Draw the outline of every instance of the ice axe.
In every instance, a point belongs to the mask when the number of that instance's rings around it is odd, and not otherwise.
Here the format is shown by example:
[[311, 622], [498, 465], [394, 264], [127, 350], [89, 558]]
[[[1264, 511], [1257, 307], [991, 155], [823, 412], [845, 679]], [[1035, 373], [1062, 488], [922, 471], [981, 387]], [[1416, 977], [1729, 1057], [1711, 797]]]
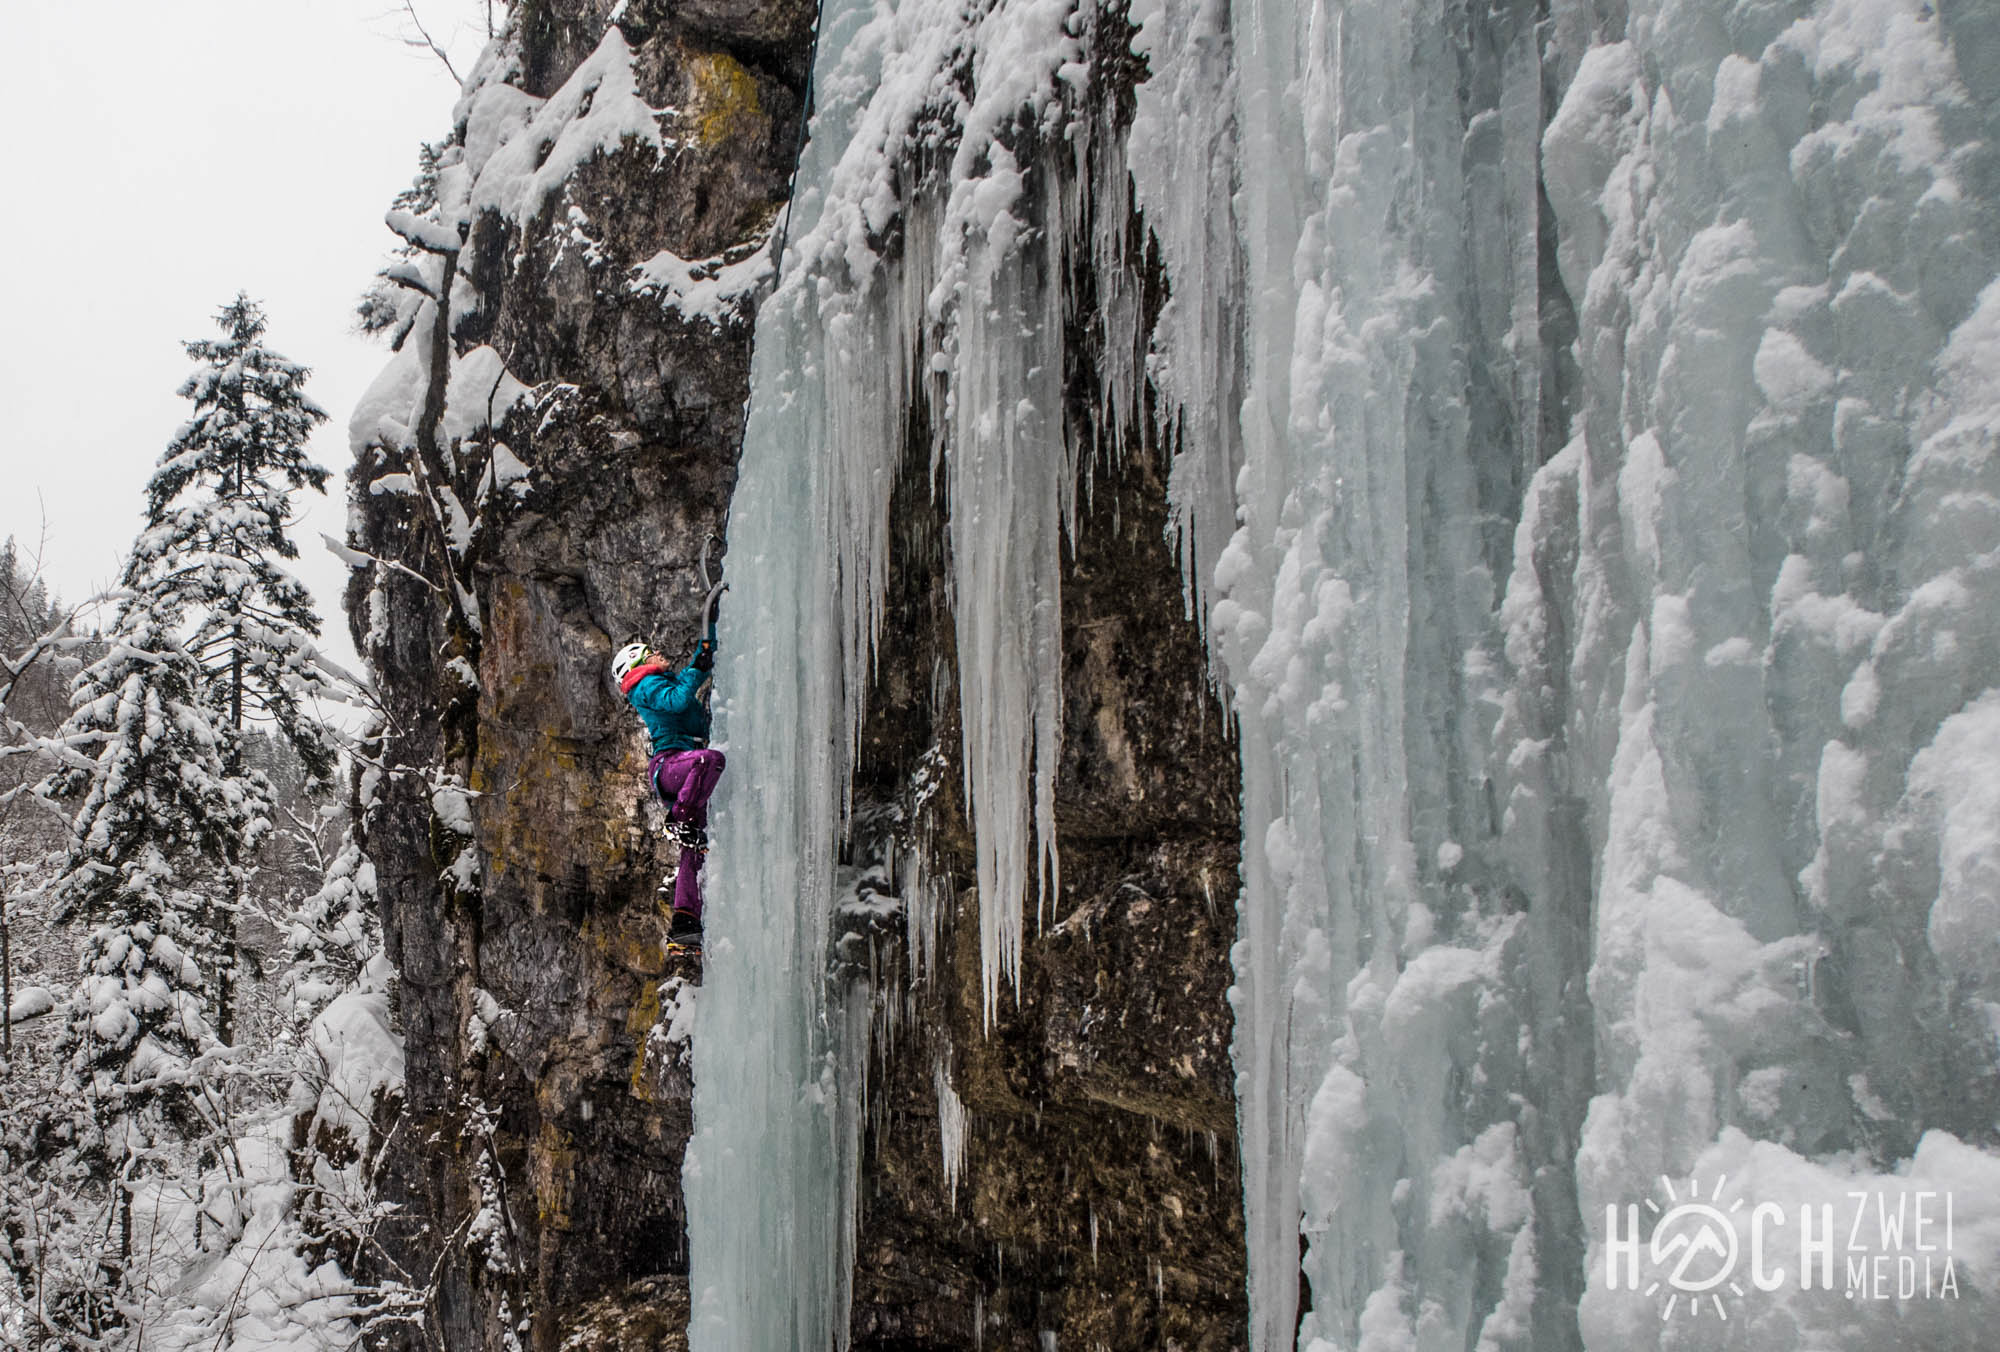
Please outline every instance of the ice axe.
[[699, 560], [699, 570], [702, 583], [706, 590], [702, 613], [707, 641], [713, 646], [717, 638], [718, 604], [721, 593], [727, 589], [727, 583], [719, 578], [711, 579], [709, 572], [710, 544], [718, 538], [711, 534], [704, 538]]

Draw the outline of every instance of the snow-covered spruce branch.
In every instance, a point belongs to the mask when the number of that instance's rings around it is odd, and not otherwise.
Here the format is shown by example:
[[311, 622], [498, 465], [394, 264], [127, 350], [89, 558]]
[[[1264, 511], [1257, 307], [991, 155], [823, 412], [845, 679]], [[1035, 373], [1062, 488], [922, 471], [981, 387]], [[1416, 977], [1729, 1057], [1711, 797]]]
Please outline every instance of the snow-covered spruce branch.
[[[65, 736], [34, 734], [23, 728], [10, 727], [9, 732], [19, 731], [22, 740], [0, 746], [0, 760], [26, 755], [44, 755], [75, 768], [93, 767], [96, 762], [77, 754], [79, 748], [101, 745], [109, 736], [102, 732], [83, 732]], [[33, 790], [34, 784], [17, 785], [0, 796], [0, 804], [6, 803], [23, 790]]]
[[421, 269], [409, 263], [392, 264], [383, 269], [380, 275], [382, 279], [395, 286], [409, 290], [424, 298], [435, 300], [437, 296], [431, 285], [423, 276]]

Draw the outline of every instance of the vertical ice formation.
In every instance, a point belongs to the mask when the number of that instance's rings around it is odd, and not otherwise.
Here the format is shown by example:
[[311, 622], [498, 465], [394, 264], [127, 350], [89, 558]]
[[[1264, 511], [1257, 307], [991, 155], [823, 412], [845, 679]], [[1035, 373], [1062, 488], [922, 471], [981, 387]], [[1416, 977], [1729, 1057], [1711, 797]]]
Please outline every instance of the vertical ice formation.
[[[986, 7], [828, 2], [816, 57], [816, 103], [778, 288], [759, 312], [746, 438], [729, 526], [731, 598], [722, 622], [718, 730], [731, 762], [717, 801], [708, 966], [696, 1048], [696, 1131], [685, 1172], [691, 1234], [692, 1346], [707, 1352], [845, 1345], [856, 1159], [838, 1066], [866, 1064], [834, 1031], [862, 1026], [839, 1011], [825, 974], [833, 873], [888, 573], [889, 495], [913, 451], [948, 507], [965, 785], [973, 817], [987, 1013], [1017, 979], [1026, 903], [1058, 885], [1053, 794], [1060, 725], [1058, 562], [1075, 518], [1078, 455], [1064, 426], [1062, 273], [1072, 251], [1115, 246], [1084, 227], [1091, 143], [1068, 109], [1086, 87], [1089, 20], [1065, 0], [1009, 0]], [[1136, 336], [1106, 380], [1120, 409], [1136, 406]], [[908, 868], [911, 924], [926, 929], [936, 908], [920, 868]], [[1113, 290], [1110, 303], [1132, 320], [1132, 295]]]
[[[1145, 364], [1180, 437], [1171, 479], [1192, 604], [1203, 608], [1241, 735], [1245, 846], [1233, 996], [1255, 1347], [1682, 1345], [1651, 1304], [1590, 1283], [1606, 1203], [1643, 1200], [1661, 1172], [1726, 1174], [1759, 1201], [1992, 1174], [1993, 1051], [2000, 968], [1992, 943], [2000, 835], [1991, 825], [2000, 611], [2000, 306], [1990, 214], [1993, 108], [1977, 93], [1991, 20], [1910, 0], [1824, 0], [1804, 7], [1556, 4], [1142, 0], [1132, 180], [1173, 291]], [[833, 862], [886, 575], [889, 490], [913, 450], [948, 502], [968, 799], [975, 810], [986, 1000], [1016, 972], [1027, 895], [1053, 885], [1056, 569], [1079, 467], [1061, 419], [1059, 273], [1124, 193], [1119, 148], [1087, 147], [1064, 110], [1087, 81], [1093, 27], [1061, 0], [960, 7], [829, 5], [786, 273], [760, 316], [751, 417], [733, 518], [721, 720], [733, 766], [718, 804], [714, 923], [689, 1180], [698, 1348], [819, 1348], [840, 1339], [852, 1214], [851, 1018], [832, 1008], [824, 972]], [[1776, 1347], [1881, 1343], [1893, 1313], [1792, 1292], [1762, 1306], [1758, 1335]], [[1895, 1332], [1965, 1341], [1972, 1305], [1915, 1310]], [[1107, 374], [1121, 410], [1138, 367]]]
[[934, 1065], [934, 1080], [944, 1177], [954, 1205], [965, 1156], [967, 1124], [965, 1108], [951, 1081], [948, 1056], [941, 1054]]
[[[1961, 36], [1919, 3], [1820, 3], [1792, 21], [1751, 24], [1729, 44], [1636, 6], [1626, 40], [1591, 50], [1544, 139], [1552, 204], [1572, 243], [1559, 261], [1583, 312], [1585, 400], [1572, 463], [1544, 468], [1537, 486], [1577, 505], [1547, 527], [1576, 530], [1608, 579], [1568, 623], [1596, 640], [1572, 664], [1595, 675], [1596, 735], [1611, 747], [1589, 816], [1600, 837], [1591, 988], [1601, 1059], [1576, 1171], [1586, 1221], [1663, 1170], [1728, 1175], [1744, 1196], [1777, 1201], [1962, 1172], [1963, 1188], [1994, 1167], [1952, 1134], [1991, 1136], [1994, 1044], [1981, 1015], [2000, 988], [1953, 938], [1965, 879], [2000, 862], [1991, 827], [1966, 835], [1966, 793], [1941, 785], [1939, 766], [1979, 762], [2000, 649], [2000, 421], [1994, 338], [2000, 307], [1988, 203], [1993, 126], [1955, 62]], [[1798, 1346], [1978, 1340], [1965, 1305], [1910, 1309], [1905, 1324], [1881, 1307], [1790, 1291], [1779, 1325]], [[1648, 1305], [1590, 1289], [1581, 1308], [1584, 1337], [1597, 1345], [1667, 1343]], [[1553, 530], [1522, 540], [1509, 617], [1529, 632], [1556, 608], [1525, 576], [1549, 558]]]
[[1146, 61], [1150, 77], [1135, 90], [1135, 112], [1127, 147], [1135, 204], [1152, 227], [1173, 290], [1156, 322], [1149, 373], [1178, 432], [1177, 452], [1170, 467], [1170, 491], [1189, 612], [1205, 626], [1216, 563], [1234, 525], [1233, 482], [1241, 461], [1239, 421], [1243, 300], [1242, 257], [1231, 206], [1238, 166], [1230, 59], [1230, 6], [1223, 0], [1140, 0], [1130, 6], [1134, 51]]
[[[949, 362], [948, 429], [940, 443], [946, 457], [966, 794], [975, 826], [984, 1009], [990, 1022], [1003, 980], [1018, 978], [1032, 838], [1038, 911], [1059, 880], [1054, 829], [1054, 780], [1060, 733], [1059, 561], [1065, 523], [1072, 523], [1076, 470], [1063, 436], [1059, 232], [1044, 228], [1033, 243], [1013, 239], [1024, 227], [1011, 213], [1022, 187], [1012, 154], [997, 143], [991, 147], [992, 174], [976, 190], [953, 195], [978, 215], [963, 227], [971, 241], [955, 281], [941, 282], [960, 291], [960, 306], [939, 357]], [[955, 210], [946, 210], [946, 239], [956, 236]]]
[[[1681, 1346], [1714, 1332], [1662, 1324], [1655, 1302], [1592, 1283], [1606, 1203], [1644, 1200], [1662, 1172], [1727, 1175], [1745, 1197], [1781, 1202], [1989, 1178], [1993, 1099], [1994, 889], [2000, 838], [1991, 821], [2000, 571], [2000, 302], [1991, 219], [1990, 19], [1901, 0], [1828, 0], [1794, 9], [1635, 3], [1616, 15], [1581, 4], [1241, 3], [1159, 0], [1135, 10], [1154, 76], [1140, 96], [1131, 165], [1175, 293], [1152, 368], [1168, 398], [1240, 395], [1238, 424], [1183, 407], [1180, 510], [1213, 521], [1215, 484], [1232, 484], [1239, 525], [1213, 572], [1212, 634], [1242, 734], [1245, 853], [1234, 1005], [1255, 1346]], [[1890, 1308], [1795, 1292], [1762, 1296], [1757, 1337], [1769, 1347], [1977, 1343], [1977, 1304]], [[1231, 322], [1232, 264], [1213, 236], [1224, 210], [1176, 211], [1175, 191], [1221, 178], [1191, 145], [1234, 155], [1230, 212], [1242, 270], [1240, 374], [1203, 374]], [[1296, 1309], [1301, 1231], [1310, 1308]]]
[[[1232, 480], [1239, 528], [1215, 567], [1212, 639], [1232, 689], [1244, 767], [1244, 887], [1233, 993], [1255, 1347], [1290, 1347], [1295, 1333], [1301, 1224], [1315, 1303], [1302, 1335], [1350, 1341], [1378, 1289], [1447, 1292], [1463, 1327], [1476, 1283], [1532, 1283], [1533, 1249], [1518, 1209], [1455, 1212], [1425, 1249], [1400, 1253], [1399, 1218], [1427, 1216], [1437, 1199], [1428, 1164], [1399, 1190], [1397, 1168], [1356, 1164], [1402, 1148], [1441, 1167], [1505, 1114], [1505, 1099], [1481, 1105], [1488, 1121], [1462, 1124], [1455, 1062], [1483, 1031], [1452, 1027], [1500, 983], [1521, 926], [1455, 888], [1439, 863], [1484, 813], [1471, 767], [1484, 761], [1498, 662], [1489, 627], [1504, 539], [1491, 520], [1512, 497], [1524, 453], [1487, 410], [1539, 375], [1533, 258], [1504, 241], [1534, 227], [1535, 159], [1505, 109], [1538, 100], [1537, 62], [1503, 59], [1532, 29], [1532, 14], [1501, 19], [1492, 52], [1466, 54], [1489, 105], [1465, 126], [1454, 16], [1441, 6], [1358, 4], [1334, 10], [1272, 2], [1230, 7], [1228, 32], [1205, 39], [1231, 59], [1170, 60], [1156, 69], [1158, 107], [1189, 109], [1177, 125], [1232, 107], [1238, 153], [1233, 208], [1242, 268], [1240, 375], [1214, 382], [1221, 398], [1240, 388], [1236, 422], [1208, 446], [1185, 445], [1182, 464], [1208, 457], [1200, 476], [1176, 470], [1175, 491]], [[1208, 260], [1170, 276], [1175, 306], [1226, 314], [1231, 267], [1205, 239], [1215, 216], [1148, 213], [1167, 260]], [[1139, 202], [1170, 201], [1178, 168], [1134, 154]], [[1169, 324], [1158, 338], [1169, 373], [1195, 366], [1185, 329]], [[1204, 31], [1204, 11], [1167, 5], [1160, 40]], [[1474, 356], [1506, 384], [1474, 391]], [[1519, 1151], [1510, 1137], [1490, 1167], [1519, 1169]], [[1499, 246], [1473, 254], [1474, 219]], [[1184, 496], [1182, 511], [1218, 511]]]

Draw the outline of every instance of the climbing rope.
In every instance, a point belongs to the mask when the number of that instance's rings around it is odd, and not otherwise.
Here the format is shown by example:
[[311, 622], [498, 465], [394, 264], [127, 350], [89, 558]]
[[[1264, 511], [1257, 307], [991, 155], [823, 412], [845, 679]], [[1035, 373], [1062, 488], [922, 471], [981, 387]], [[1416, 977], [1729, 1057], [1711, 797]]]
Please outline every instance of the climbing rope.
[[[787, 245], [792, 212], [796, 203], [798, 174], [806, 141], [815, 85], [817, 51], [824, 11], [824, 0], [816, 0], [809, 51], [806, 83], [802, 92], [800, 112], [795, 138], [794, 162], [789, 176], [785, 212], [776, 237], [769, 289], [759, 296], [753, 314], [776, 288], [782, 271], [782, 259]], [[702, 581], [708, 590], [702, 615], [711, 639], [716, 635], [712, 608], [727, 584], [719, 580], [710, 584], [707, 568], [708, 542], [704, 540], [701, 564]], [[746, 441], [750, 407], [750, 395], [746, 389], [738, 438], [738, 455]]]
[[[802, 92], [800, 112], [795, 138], [793, 165], [790, 173], [784, 215], [776, 237], [769, 288], [758, 297], [753, 314], [777, 287], [797, 193], [797, 181], [811, 113], [815, 82], [817, 51], [824, 11], [824, 0], [816, 0], [809, 51], [806, 83]], [[711, 535], [703, 543], [700, 566], [703, 584], [707, 589], [701, 618], [711, 641], [716, 637], [717, 615], [714, 607], [728, 584], [718, 579], [711, 583], [708, 572], [708, 551]], [[746, 389], [738, 435], [738, 455], [746, 441], [750, 407], [750, 395]]]
[[789, 180], [784, 219], [777, 236], [771, 280], [771, 286], [774, 291], [781, 276], [783, 255], [787, 245], [792, 212], [796, 204], [798, 174], [806, 141], [815, 85], [817, 51], [824, 11], [824, 0], [815, 0], [815, 9], [809, 53], [807, 77], [802, 96], [799, 121], [795, 137], [794, 162]]

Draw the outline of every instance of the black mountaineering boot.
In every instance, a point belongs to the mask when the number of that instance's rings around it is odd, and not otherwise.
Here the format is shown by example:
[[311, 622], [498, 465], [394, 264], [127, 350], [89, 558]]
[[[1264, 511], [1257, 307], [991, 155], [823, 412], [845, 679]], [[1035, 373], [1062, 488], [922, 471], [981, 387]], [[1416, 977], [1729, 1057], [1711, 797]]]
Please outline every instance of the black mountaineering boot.
[[666, 949], [668, 955], [686, 955], [699, 957], [702, 951], [702, 933], [700, 919], [690, 912], [677, 909], [673, 913]]
[[704, 830], [688, 822], [677, 820], [669, 820], [668, 830], [671, 837], [679, 846], [705, 855], [708, 851], [708, 838]]

